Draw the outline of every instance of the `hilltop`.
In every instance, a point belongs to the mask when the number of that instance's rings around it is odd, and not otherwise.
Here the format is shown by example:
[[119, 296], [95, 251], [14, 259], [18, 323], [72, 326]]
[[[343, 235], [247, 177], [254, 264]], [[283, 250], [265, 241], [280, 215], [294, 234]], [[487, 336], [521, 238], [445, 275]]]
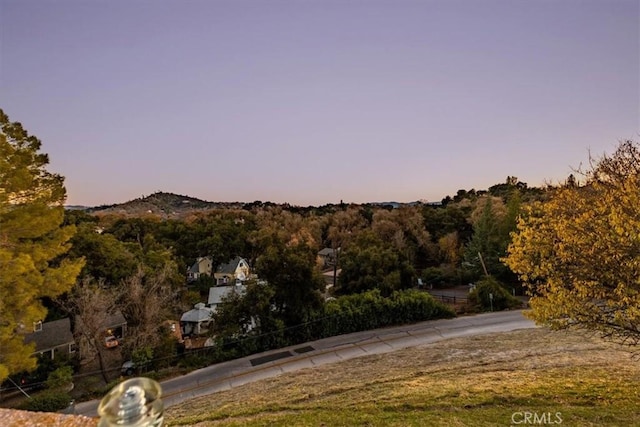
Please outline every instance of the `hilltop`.
[[188, 196], [164, 192], [157, 192], [147, 196], [139, 198], [119, 204], [105, 205], [84, 209], [90, 213], [98, 213], [105, 214], [110, 213], [128, 216], [154, 215], [166, 218], [171, 218], [180, 217], [193, 212], [210, 210], [215, 209], [241, 209], [244, 204], [239, 202], [211, 202]]

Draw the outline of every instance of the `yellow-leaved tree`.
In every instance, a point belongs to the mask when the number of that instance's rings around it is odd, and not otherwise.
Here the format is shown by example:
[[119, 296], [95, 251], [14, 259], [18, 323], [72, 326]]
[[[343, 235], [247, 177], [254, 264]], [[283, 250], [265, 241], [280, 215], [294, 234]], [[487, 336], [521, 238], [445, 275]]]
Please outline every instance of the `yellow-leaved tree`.
[[575, 327], [599, 332], [612, 339], [634, 345], [640, 341], [640, 146], [631, 140], [620, 143], [614, 153], [591, 161], [591, 168], [583, 173], [583, 181], [579, 184], [573, 179], [553, 191], [552, 195], [546, 202], [537, 202], [527, 207], [520, 218], [505, 260], [508, 266], [519, 275], [531, 294], [531, 317], [538, 322], [556, 328]]
[[65, 259], [64, 255], [69, 248], [69, 240], [75, 232], [75, 228], [62, 226], [64, 212], [65, 190], [62, 176], [47, 172], [48, 156], [39, 152], [42, 143], [35, 137], [28, 134], [19, 123], [11, 123], [8, 117], [0, 108], [0, 383], [13, 373], [36, 368], [36, 359], [32, 357], [33, 345], [24, 345], [24, 334], [34, 331], [34, 323], [45, 319], [46, 311], [41, 302], [43, 297], [54, 297], [71, 289], [84, 261]]

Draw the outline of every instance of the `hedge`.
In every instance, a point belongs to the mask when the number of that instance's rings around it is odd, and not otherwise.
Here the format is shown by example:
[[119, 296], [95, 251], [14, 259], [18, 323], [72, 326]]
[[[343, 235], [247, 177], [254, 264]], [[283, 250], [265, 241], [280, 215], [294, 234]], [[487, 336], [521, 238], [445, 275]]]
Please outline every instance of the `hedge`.
[[54, 390], [48, 390], [34, 396], [20, 405], [20, 409], [38, 412], [55, 412], [68, 407], [72, 399], [68, 393]]

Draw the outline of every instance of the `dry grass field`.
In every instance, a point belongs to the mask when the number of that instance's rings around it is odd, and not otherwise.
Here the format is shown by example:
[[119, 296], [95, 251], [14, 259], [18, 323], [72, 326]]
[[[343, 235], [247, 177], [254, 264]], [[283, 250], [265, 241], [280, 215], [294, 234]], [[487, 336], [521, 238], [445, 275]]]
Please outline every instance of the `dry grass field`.
[[521, 426], [537, 424], [571, 426], [640, 426], [640, 367], [627, 348], [604, 342], [594, 337], [539, 328], [527, 330], [454, 339], [377, 356], [369, 356], [284, 375], [190, 401], [168, 409], [166, 415], [168, 425], [228, 426]]

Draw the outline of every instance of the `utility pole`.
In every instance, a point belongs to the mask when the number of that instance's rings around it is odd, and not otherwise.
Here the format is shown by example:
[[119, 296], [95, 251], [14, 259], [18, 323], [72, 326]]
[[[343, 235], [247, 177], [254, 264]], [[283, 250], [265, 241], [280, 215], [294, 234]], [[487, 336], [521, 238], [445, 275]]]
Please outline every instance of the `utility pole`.
[[338, 256], [339, 248], [333, 248], [333, 284], [334, 290], [336, 289], [337, 281]]
[[481, 254], [481, 252], [478, 252], [479, 259], [483, 268], [483, 270], [486, 276], [489, 277], [489, 276], [485, 263]]

